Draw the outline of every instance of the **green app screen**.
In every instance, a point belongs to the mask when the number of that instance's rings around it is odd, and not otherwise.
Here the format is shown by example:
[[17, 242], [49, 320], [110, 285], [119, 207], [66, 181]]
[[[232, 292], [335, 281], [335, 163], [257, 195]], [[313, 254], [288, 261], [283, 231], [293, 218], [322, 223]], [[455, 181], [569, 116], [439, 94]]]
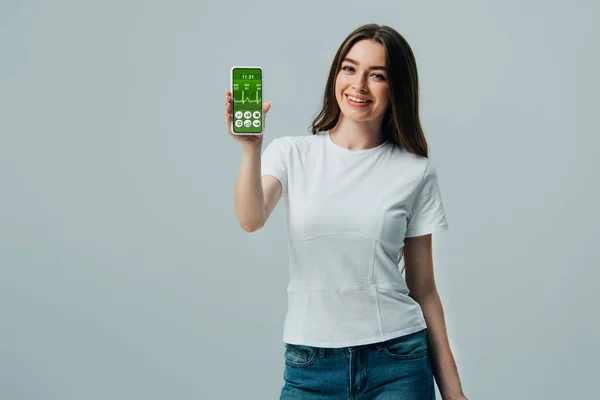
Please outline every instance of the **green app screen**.
[[233, 104], [233, 130], [237, 133], [261, 133], [263, 129], [262, 125], [263, 121], [262, 108], [262, 69], [233, 68], [233, 86], [232, 90]]

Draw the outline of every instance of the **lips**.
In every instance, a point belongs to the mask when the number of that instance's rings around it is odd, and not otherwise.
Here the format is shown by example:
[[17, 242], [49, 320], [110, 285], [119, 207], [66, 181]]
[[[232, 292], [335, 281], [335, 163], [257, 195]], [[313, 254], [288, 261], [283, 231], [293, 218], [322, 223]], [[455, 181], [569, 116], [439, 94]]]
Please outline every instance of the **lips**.
[[356, 108], [362, 108], [369, 107], [371, 103], [372, 105], [372, 100], [368, 100], [365, 102], [357, 102], [352, 100], [349, 95], [345, 95], [346, 101], [349, 106]]
[[359, 95], [345, 94], [345, 95], [348, 99], [353, 100], [355, 99], [364, 101], [368, 102], [372, 102], [373, 101], [369, 99]]

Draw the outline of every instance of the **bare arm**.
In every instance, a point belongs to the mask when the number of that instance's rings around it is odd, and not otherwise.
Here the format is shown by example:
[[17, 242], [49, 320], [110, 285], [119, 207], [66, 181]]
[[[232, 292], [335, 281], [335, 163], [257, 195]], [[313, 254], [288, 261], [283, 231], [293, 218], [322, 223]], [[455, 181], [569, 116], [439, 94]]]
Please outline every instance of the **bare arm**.
[[441, 393], [443, 400], [466, 400], [463, 391], [456, 364], [449, 343], [442, 303], [435, 283], [432, 252], [432, 234], [422, 236], [406, 238], [405, 243], [405, 262], [406, 282], [412, 298], [419, 303], [422, 309], [428, 329], [428, 340], [431, 351], [433, 373]]
[[[226, 130], [229, 135], [242, 144], [242, 160], [235, 188], [235, 205], [237, 220], [245, 231], [252, 232], [262, 228], [280, 198], [282, 190], [281, 184], [277, 178], [269, 175], [261, 176], [261, 152], [263, 140], [263, 135], [236, 135], [231, 131], [232, 115], [231, 91], [225, 91], [225, 118]], [[271, 102], [263, 104], [263, 110], [265, 117], [271, 106]]]
[[248, 232], [253, 232], [263, 227], [281, 196], [282, 190], [282, 186], [278, 179], [270, 175], [265, 175], [261, 177], [261, 146], [244, 146], [242, 160], [236, 184], [235, 197], [236, 214], [238, 221], [244, 230]]

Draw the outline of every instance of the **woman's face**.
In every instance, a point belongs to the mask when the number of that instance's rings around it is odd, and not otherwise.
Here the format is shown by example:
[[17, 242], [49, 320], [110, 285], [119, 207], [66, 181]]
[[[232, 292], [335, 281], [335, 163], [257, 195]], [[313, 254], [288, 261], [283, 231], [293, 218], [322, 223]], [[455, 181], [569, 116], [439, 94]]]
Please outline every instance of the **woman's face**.
[[386, 62], [385, 48], [379, 43], [372, 40], [362, 40], [354, 44], [342, 62], [335, 84], [335, 92], [337, 101], [342, 113], [346, 117], [356, 121], [367, 121], [382, 118], [389, 105], [388, 73], [385, 68]]

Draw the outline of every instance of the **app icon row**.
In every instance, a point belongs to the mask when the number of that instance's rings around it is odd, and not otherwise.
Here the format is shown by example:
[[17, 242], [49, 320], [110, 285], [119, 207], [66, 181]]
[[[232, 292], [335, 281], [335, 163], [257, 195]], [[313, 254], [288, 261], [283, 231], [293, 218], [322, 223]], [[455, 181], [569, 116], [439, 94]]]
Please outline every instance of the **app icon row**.
[[243, 111], [238, 111], [234, 114], [237, 119], [241, 119], [243, 117], [242, 116], [247, 119], [251, 118], [252, 117], [256, 119], [260, 118], [261, 114], [260, 111], [254, 111], [253, 113], [249, 111], [241, 112]]
[[253, 121], [249, 120], [245, 120], [243, 121], [238, 119], [238, 120], [235, 121], [235, 126], [238, 127], [238, 128], [243, 126], [249, 128], [247, 127], [253, 126], [257, 128], [260, 127], [261, 123], [261, 121], [259, 120], [255, 120]]

